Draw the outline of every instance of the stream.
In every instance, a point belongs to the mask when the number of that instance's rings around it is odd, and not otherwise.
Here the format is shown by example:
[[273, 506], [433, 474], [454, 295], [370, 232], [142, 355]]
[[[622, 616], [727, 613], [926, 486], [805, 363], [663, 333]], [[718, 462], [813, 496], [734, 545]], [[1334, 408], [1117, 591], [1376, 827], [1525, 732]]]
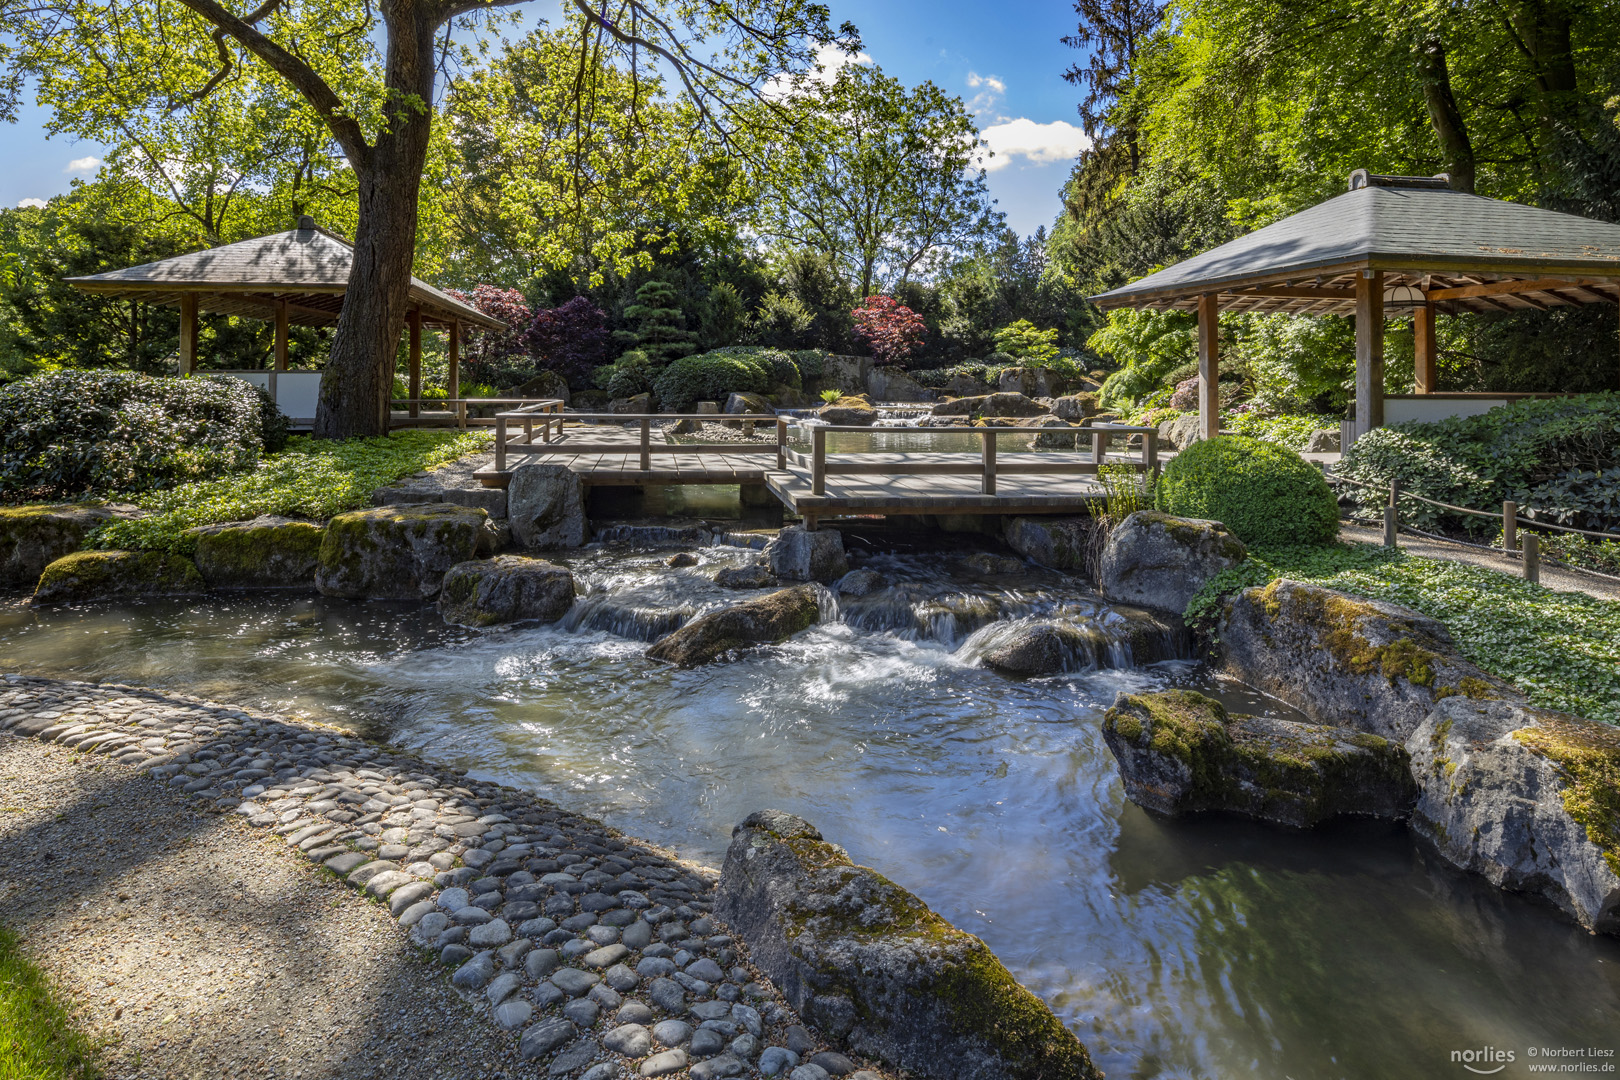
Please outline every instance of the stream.
[[[1165, 822], [1127, 803], [1099, 725], [1116, 693], [1187, 685], [1219, 696], [1236, 711], [1294, 714], [1185, 660], [1134, 667], [1120, 615], [1075, 579], [1039, 570], [987, 574], [948, 554], [868, 557], [884, 584], [790, 641], [731, 662], [681, 672], [643, 659], [645, 644], [683, 619], [739, 597], [712, 584], [712, 573], [747, 556], [735, 547], [701, 549], [697, 567], [667, 569], [665, 551], [588, 548], [569, 560], [583, 594], [563, 623], [478, 632], [448, 627], [425, 605], [259, 596], [38, 611], [15, 605], [0, 611], [0, 668], [34, 674], [135, 683], [344, 724], [388, 739], [429, 759], [524, 788], [712, 865], [720, 865], [732, 827], [762, 806], [800, 813], [863, 862], [911, 889], [958, 926], [979, 936], [1078, 1033], [1109, 1077], [1307, 1080], [1467, 1076], [1450, 1052], [1489, 1045], [1518, 1052], [1505, 1076], [1524, 1074], [1527, 1047], [1602, 1046], [1620, 1030], [1620, 940], [1592, 937], [1548, 910], [1442, 866], [1393, 825], [1352, 821], [1302, 833], [1224, 817]], [[1017, 619], [1054, 616], [1091, 624], [1100, 644], [1060, 677], [1015, 681], [979, 665], [982, 646]]]

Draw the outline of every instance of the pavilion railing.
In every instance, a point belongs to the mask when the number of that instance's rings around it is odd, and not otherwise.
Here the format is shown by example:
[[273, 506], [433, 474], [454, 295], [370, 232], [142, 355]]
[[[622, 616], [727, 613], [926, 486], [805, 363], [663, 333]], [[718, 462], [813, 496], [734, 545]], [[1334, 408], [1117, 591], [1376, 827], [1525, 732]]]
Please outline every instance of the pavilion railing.
[[560, 413], [565, 405], [561, 399], [549, 398], [455, 398], [438, 396], [410, 399], [395, 399], [390, 402], [391, 410], [405, 411], [407, 415], [391, 416], [390, 429], [452, 426], [462, 429], [473, 427], [498, 427], [497, 419], [493, 417], [482, 417], [472, 414], [471, 410], [516, 406], [521, 410], [525, 409]]

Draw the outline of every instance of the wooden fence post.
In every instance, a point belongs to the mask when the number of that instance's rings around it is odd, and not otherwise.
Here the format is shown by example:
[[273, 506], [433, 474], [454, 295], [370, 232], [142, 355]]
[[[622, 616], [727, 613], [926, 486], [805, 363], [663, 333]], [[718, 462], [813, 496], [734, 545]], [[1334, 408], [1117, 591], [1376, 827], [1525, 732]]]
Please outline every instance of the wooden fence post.
[[496, 451], [495, 468], [497, 472], [504, 472], [506, 468], [506, 444], [507, 440], [506, 421], [505, 416], [496, 416]]
[[1504, 500], [1502, 512], [1503, 548], [1505, 552], [1513, 552], [1518, 548], [1517, 527], [1517, 506], [1513, 500]]
[[1144, 471], [1152, 476], [1156, 477], [1158, 473], [1157, 429], [1152, 429], [1143, 433]]
[[1399, 485], [1397, 481], [1391, 481], [1388, 499], [1384, 514], [1384, 546], [1392, 548], [1398, 546], [1398, 507]]
[[643, 417], [639, 423], [640, 451], [640, 469], [644, 472], [649, 472], [651, 468], [650, 441], [650, 419]]
[[825, 495], [826, 426], [818, 425], [811, 429], [812, 445], [812, 493], [816, 495]]
[[1525, 580], [1534, 583], [1539, 583], [1540, 571], [1539, 536], [1532, 532], [1527, 532], [1522, 539], [1522, 551], [1523, 573]]
[[786, 448], [788, 424], [787, 418], [783, 416], [778, 416], [776, 422], [776, 471], [786, 471]]
[[987, 427], [982, 430], [982, 473], [981, 490], [983, 494], [992, 495], [996, 493], [997, 446], [996, 441], [996, 428]]

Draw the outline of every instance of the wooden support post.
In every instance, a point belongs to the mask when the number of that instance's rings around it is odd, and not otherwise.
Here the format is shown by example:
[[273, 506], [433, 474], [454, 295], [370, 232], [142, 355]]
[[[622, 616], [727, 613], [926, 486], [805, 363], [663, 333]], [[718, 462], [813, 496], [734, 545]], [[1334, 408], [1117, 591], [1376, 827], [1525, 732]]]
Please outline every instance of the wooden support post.
[[982, 473], [981, 490], [984, 495], [996, 495], [997, 467], [997, 457], [996, 428], [985, 428], [981, 430], [982, 444]]
[[1198, 392], [1199, 414], [1199, 433], [1201, 438], [1213, 438], [1219, 433], [1220, 421], [1219, 388], [1219, 340], [1218, 336], [1219, 316], [1218, 294], [1207, 293], [1199, 296], [1198, 310], [1199, 382]]
[[1420, 394], [1431, 394], [1437, 391], [1436, 358], [1437, 348], [1435, 330], [1435, 309], [1431, 304], [1425, 303], [1415, 307], [1413, 313], [1415, 377], [1415, 393]]
[[1502, 516], [1503, 548], [1505, 552], [1512, 552], [1518, 549], [1517, 527], [1517, 505], [1513, 500], [1505, 500], [1503, 504]]
[[410, 400], [407, 414], [414, 419], [419, 416], [419, 401], [421, 394], [421, 309], [415, 308], [408, 315], [409, 338], [408, 355], [408, 396]]
[[812, 456], [812, 495], [825, 495], [826, 427], [821, 425], [811, 428]]
[[1539, 536], [1532, 532], [1527, 532], [1522, 539], [1522, 553], [1523, 575], [1524, 579], [1533, 583], [1539, 583], [1540, 571]]
[[1144, 471], [1150, 475], [1156, 477], [1159, 470], [1157, 440], [1157, 429], [1151, 429], [1143, 433], [1143, 461]]
[[1391, 481], [1389, 491], [1388, 502], [1384, 511], [1384, 533], [1383, 542], [1384, 546], [1392, 548], [1398, 546], [1398, 508], [1399, 486], [1398, 481]]
[[497, 473], [506, 471], [506, 457], [507, 425], [505, 416], [496, 416], [496, 436], [495, 469]]
[[[459, 374], [461, 329], [459, 322], [452, 321], [447, 332], [447, 358], [448, 362], [447, 385], [447, 396], [452, 399], [460, 399]], [[464, 409], [458, 412], [464, 419]]]
[[1383, 276], [1381, 271], [1368, 270], [1356, 277], [1356, 304], [1355, 325], [1356, 347], [1356, 429], [1358, 437], [1383, 425], [1384, 387], [1384, 354]]
[[650, 419], [642, 418], [639, 423], [640, 453], [640, 467], [643, 472], [650, 472], [651, 468], [650, 441]]
[[178, 350], [179, 354], [179, 375], [190, 375], [195, 373], [197, 360], [198, 315], [198, 301], [195, 293], [184, 293], [180, 299], [180, 318]]
[[786, 450], [789, 421], [785, 416], [778, 416], [776, 422], [776, 471], [786, 471]]

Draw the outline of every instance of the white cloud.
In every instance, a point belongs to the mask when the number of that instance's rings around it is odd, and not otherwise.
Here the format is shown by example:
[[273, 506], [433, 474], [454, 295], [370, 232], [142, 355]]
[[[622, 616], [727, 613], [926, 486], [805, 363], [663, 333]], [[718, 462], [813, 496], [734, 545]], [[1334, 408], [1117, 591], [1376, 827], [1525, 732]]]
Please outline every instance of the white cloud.
[[869, 66], [874, 63], [873, 58], [865, 52], [858, 52], [852, 55], [833, 44], [818, 46], [814, 65], [809, 72], [796, 76], [780, 75], [767, 82], [761, 89], [761, 94], [768, 99], [777, 100], [790, 96], [807, 83], [811, 82], [829, 84], [835, 79], [839, 70], [851, 64]]
[[1071, 160], [1092, 144], [1081, 128], [1064, 121], [1038, 123], [1025, 117], [1004, 121], [983, 129], [980, 136], [995, 154], [985, 164], [986, 171], [995, 171], [1006, 167], [1016, 158], [1022, 158], [1031, 164], [1042, 165]]
[[967, 85], [973, 89], [983, 88], [996, 95], [1000, 95], [1006, 93], [1006, 83], [997, 76], [981, 76], [974, 72], [970, 71], [967, 77]]
[[101, 166], [102, 161], [92, 155], [70, 161], [63, 172], [73, 174], [92, 174]]
[[23, 198], [17, 204], [17, 208], [46, 208], [47, 204], [46, 201], [38, 198]]

